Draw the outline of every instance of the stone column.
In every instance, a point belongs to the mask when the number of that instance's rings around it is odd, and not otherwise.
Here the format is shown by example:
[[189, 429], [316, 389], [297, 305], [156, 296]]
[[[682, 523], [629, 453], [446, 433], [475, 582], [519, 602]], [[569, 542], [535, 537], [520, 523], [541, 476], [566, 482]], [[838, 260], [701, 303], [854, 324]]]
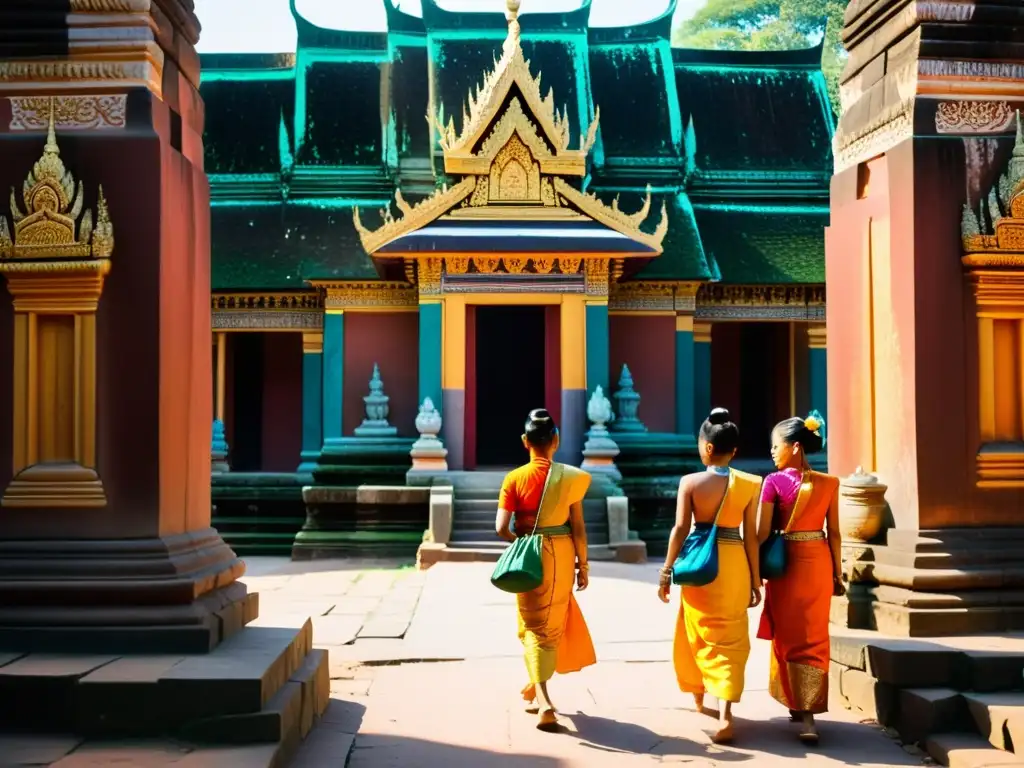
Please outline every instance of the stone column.
[[1024, 7], [988, 0], [975, 0], [963, 14], [937, 12], [953, 7], [948, 3], [907, 5], [897, 0], [850, 4], [843, 35], [851, 53], [842, 89], [843, 113], [835, 137], [835, 172], [830, 189], [831, 222], [826, 234], [827, 320], [829, 342], [839, 353], [828, 355], [829, 461], [831, 473], [846, 476], [860, 466], [886, 484], [895, 527], [887, 531], [885, 548], [874, 547], [872, 626], [883, 632], [917, 635], [998, 632], [1022, 625], [1024, 597], [1010, 590], [1002, 564], [1017, 563], [1024, 540], [1020, 490], [978, 488], [974, 461], [980, 442], [977, 407], [976, 330], [961, 261], [961, 210], [988, 195], [993, 177], [1004, 169], [1013, 144], [1013, 103], [1019, 100], [1024, 63], [1004, 59], [1012, 30], [1024, 24]]
[[420, 404], [429, 398], [439, 413], [443, 413], [442, 376], [442, 356], [443, 310], [440, 300], [421, 300], [419, 304], [419, 332], [418, 360], [419, 400]]
[[311, 472], [315, 467], [323, 445], [323, 349], [324, 337], [323, 332], [303, 333], [302, 437], [301, 462], [297, 470], [300, 474]]
[[[38, 233], [0, 202], [0, 240], [8, 239], [10, 274], [26, 262], [45, 257], [51, 276], [7, 282], [19, 306], [0, 298], [0, 359], [12, 373], [0, 381], [0, 488], [17, 490], [0, 515], [0, 644], [4, 649], [88, 653], [178, 653], [207, 651], [254, 616], [255, 600], [238, 581], [245, 567], [211, 526], [211, 426], [214, 416], [211, 355], [209, 192], [203, 165], [203, 116], [195, 42], [200, 28], [189, 3], [167, 0], [159, 4], [72, 2], [63, 15], [49, 3], [0, 7], [0, 28], [14, 45], [0, 46], [0, 188], [21, 190], [28, 176], [51, 190], [26, 202], [65, 216]], [[29, 349], [52, 350], [41, 367], [14, 353], [15, 330], [27, 323]], [[46, 471], [55, 470], [53, 479], [61, 493], [31, 495], [18, 490], [28, 481], [43, 491]], [[105, 281], [86, 270], [90, 249], [111, 274]], [[54, 300], [44, 314], [24, 288], [39, 289]], [[65, 171], [84, 184], [84, 205], [72, 204], [83, 189], [53, 178]], [[11, 407], [18, 398], [27, 398], [28, 411]], [[38, 463], [48, 457], [61, 460], [59, 468]], [[41, 387], [22, 388], [39, 375]]]
[[707, 417], [713, 407], [711, 385], [711, 355], [712, 327], [710, 322], [695, 321], [693, 325], [694, 365], [694, 420], [695, 430]]
[[322, 439], [324, 445], [343, 436], [343, 422], [344, 342], [344, 310], [327, 308], [324, 316], [321, 360], [322, 372]]
[[810, 409], [818, 411], [824, 418], [827, 426], [828, 421], [827, 356], [827, 333], [825, 324], [809, 324], [807, 328], [808, 344], [808, 365]]

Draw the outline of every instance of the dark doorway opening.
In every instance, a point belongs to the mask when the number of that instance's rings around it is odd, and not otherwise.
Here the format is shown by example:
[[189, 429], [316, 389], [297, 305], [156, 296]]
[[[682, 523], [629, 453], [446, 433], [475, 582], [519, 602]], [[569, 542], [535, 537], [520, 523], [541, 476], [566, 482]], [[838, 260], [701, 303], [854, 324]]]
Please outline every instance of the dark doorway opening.
[[545, 308], [540, 306], [477, 306], [475, 310], [475, 333], [476, 467], [481, 468], [502, 468], [524, 464], [526, 456], [520, 440], [525, 419], [531, 409], [545, 406]]
[[739, 453], [746, 459], [769, 458], [771, 431], [778, 422], [794, 414], [790, 414], [790, 368], [789, 323], [745, 323], [740, 326], [740, 370], [741, 382], [740, 423], [741, 441]]

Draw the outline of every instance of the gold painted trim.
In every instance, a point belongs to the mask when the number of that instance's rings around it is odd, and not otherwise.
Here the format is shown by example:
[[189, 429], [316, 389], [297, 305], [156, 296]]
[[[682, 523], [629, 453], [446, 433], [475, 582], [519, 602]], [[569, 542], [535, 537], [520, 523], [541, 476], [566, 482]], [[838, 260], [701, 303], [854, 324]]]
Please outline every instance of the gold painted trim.
[[311, 332], [303, 333], [303, 350], [304, 354], [322, 354], [323, 350], [323, 331], [319, 332]]
[[979, 452], [976, 458], [977, 487], [984, 489], [1017, 489], [1024, 488], [1024, 450], [1019, 451]]
[[322, 300], [318, 291], [295, 291], [293, 292], [217, 292], [211, 294], [211, 310], [218, 311], [252, 310], [275, 311], [318, 310], [322, 308]]
[[808, 340], [808, 347], [811, 349], [827, 349], [827, 325], [812, 323], [807, 325], [806, 329]]
[[675, 322], [676, 332], [687, 332], [692, 334], [694, 330], [694, 320], [692, 315], [684, 314], [677, 314]]
[[226, 368], [227, 336], [223, 331], [216, 333], [216, 385], [215, 418], [223, 423], [225, 419], [226, 377]]
[[323, 306], [327, 314], [350, 311], [374, 312], [418, 311], [419, 298], [415, 286], [403, 281], [326, 281], [316, 280], [309, 282], [323, 292]]
[[695, 343], [703, 343], [710, 344], [712, 341], [712, 323], [699, 321], [695, 321], [693, 330], [694, 340]]

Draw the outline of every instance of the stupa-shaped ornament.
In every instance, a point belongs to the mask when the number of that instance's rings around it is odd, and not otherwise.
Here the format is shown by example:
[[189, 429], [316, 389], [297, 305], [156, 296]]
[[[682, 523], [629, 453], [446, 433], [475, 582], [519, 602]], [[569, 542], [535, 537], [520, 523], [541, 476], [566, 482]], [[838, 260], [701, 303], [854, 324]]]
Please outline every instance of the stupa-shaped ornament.
[[638, 411], [641, 397], [634, 389], [634, 382], [628, 366], [624, 363], [618, 384], [618, 389], [613, 396], [616, 402], [617, 418], [613, 424], [613, 431], [623, 433], [637, 433], [646, 432], [648, 428], [638, 419]]
[[416, 428], [420, 435], [419, 439], [414, 443], [410, 454], [413, 460], [413, 471], [447, 471], [446, 457], [448, 453], [438, 436], [442, 425], [442, 418], [433, 403], [431, 398], [427, 397], [420, 406], [415, 422]]
[[397, 428], [390, 425], [388, 421], [389, 409], [389, 398], [384, 392], [378, 364], [375, 363], [369, 384], [370, 392], [364, 399], [366, 416], [360, 427], [356, 428], [354, 434], [359, 437], [391, 437], [397, 435]]
[[618, 446], [610, 436], [606, 425], [615, 418], [610, 402], [599, 385], [595, 390], [589, 402], [587, 411], [588, 417], [592, 424], [583, 452], [584, 460], [581, 466], [588, 471], [612, 475], [618, 479], [622, 479], [613, 460], [620, 452]]
[[226, 441], [226, 432], [224, 423], [219, 419], [214, 419], [212, 425], [211, 462], [211, 473], [218, 473], [228, 472], [230, 468], [227, 460], [228, 456], [229, 447]]

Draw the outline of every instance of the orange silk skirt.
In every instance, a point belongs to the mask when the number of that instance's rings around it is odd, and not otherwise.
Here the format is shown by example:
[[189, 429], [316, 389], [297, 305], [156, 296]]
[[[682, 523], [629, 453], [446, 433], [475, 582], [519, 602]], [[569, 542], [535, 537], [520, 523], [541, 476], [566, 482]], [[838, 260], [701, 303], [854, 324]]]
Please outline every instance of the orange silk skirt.
[[524, 648], [524, 658], [530, 682], [522, 691], [525, 700], [534, 700], [534, 684], [548, 681], [555, 673], [564, 674], [577, 671], [596, 663], [596, 654], [586, 622], [573, 594], [575, 586], [575, 548], [571, 536], [545, 536], [542, 549], [543, 583], [535, 590], [517, 595], [518, 613], [518, 634]]
[[783, 576], [768, 581], [758, 637], [772, 642], [770, 662], [769, 693], [789, 710], [819, 714], [828, 711], [828, 673], [830, 657], [829, 621], [833, 582], [833, 568], [829, 546], [825, 539], [805, 541], [786, 541], [787, 566]]

